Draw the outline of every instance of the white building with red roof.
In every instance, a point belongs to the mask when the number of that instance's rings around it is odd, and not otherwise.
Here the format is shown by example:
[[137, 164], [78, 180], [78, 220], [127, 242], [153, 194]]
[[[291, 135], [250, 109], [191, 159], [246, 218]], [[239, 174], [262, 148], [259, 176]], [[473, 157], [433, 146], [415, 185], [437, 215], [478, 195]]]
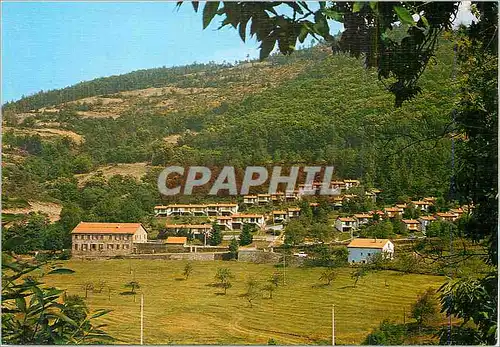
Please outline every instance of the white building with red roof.
[[348, 263], [365, 263], [369, 261], [371, 257], [381, 253], [388, 259], [392, 259], [394, 254], [394, 244], [390, 240], [386, 239], [375, 239], [361, 238], [353, 239], [347, 247], [349, 252], [348, 259]]

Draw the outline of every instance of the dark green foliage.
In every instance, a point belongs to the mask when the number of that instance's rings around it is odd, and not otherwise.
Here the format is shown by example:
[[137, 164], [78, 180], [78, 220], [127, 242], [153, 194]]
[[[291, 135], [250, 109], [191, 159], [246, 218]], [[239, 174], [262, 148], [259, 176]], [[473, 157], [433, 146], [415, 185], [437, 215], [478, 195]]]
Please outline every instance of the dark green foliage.
[[242, 228], [242, 230], [240, 234], [239, 243], [242, 246], [248, 245], [252, 243], [253, 241], [253, 237], [252, 233], [255, 229], [252, 225], [248, 224], [244, 224]]
[[296, 245], [302, 242], [307, 232], [307, 229], [303, 226], [301, 222], [296, 220], [293, 220], [286, 226], [285, 231], [285, 241], [284, 241], [286, 245]]
[[68, 317], [78, 323], [80, 323], [84, 321], [89, 311], [89, 310], [83, 298], [77, 295], [72, 295], [66, 296], [65, 294], [64, 299], [65, 308], [61, 311]]
[[237, 259], [238, 255], [239, 242], [238, 244], [238, 242], [234, 236], [229, 245], [229, 250], [232, 259]]
[[222, 241], [222, 234], [220, 226], [218, 224], [214, 223], [212, 226], [212, 231], [208, 240], [209, 245], [214, 246], [215, 246], [219, 245]]
[[362, 344], [365, 345], [403, 345], [407, 332], [405, 325], [401, 324], [397, 324], [384, 319], [380, 324], [375, 330], [366, 337]]
[[382, 221], [374, 222], [374, 223], [361, 230], [360, 234], [364, 237], [369, 238], [378, 238], [387, 239], [395, 236], [394, 231], [393, 223], [388, 220], [384, 220]]
[[[281, 2], [253, 3], [237, 2], [224, 4], [217, 12], [218, 2], [206, 3], [203, 12], [203, 23], [205, 29], [216, 15], [222, 16], [223, 20], [220, 28], [229, 25], [239, 30], [241, 39], [245, 40], [247, 22], [251, 22], [250, 35], [260, 42], [260, 59], [268, 57], [276, 44], [282, 54], [289, 54], [294, 51], [297, 41], [303, 43], [307, 36], [320, 37], [331, 45], [333, 52], [346, 52], [355, 57], [363, 56], [367, 67], [376, 67], [378, 71], [378, 78], [385, 83], [389, 82], [387, 89], [394, 94], [396, 106], [401, 106], [403, 102], [416, 97], [422, 90], [417, 82], [435, 52], [439, 35], [443, 30], [451, 28], [453, 19], [458, 11], [458, 2], [450, 2], [445, 4], [394, 2], [380, 4], [376, 3], [352, 2], [285, 3], [284, 9]], [[343, 23], [344, 31], [337, 37], [333, 37], [330, 32], [328, 18]], [[420, 15], [417, 22], [413, 18], [414, 13]]]
[[[94, 325], [93, 320], [108, 313], [110, 310], [97, 310], [90, 315], [81, 297], [71, 296], [64, 298], [63, 291], [56, 288], [43, 286], [40, 270], [46, 264], [33, 265], [24, 263], [16, 260], [3, 251], [2, 256], [2, 342], [8, 344], [35, 344], [40, 345], [53, 344], [98, 344], [114, 342], [113, 338], [101, 329], [104, 325]], [[48, 273], [72, 273], [68, 269], [60, 268], [54, 268]]]
[[[25, 254], [31, 251], [44, 250], [60, 250], [69, 243], [69, 233], [64, 229], [60, 223], [52, 224], [45, 215], [37, 213], [31, 213], [26, 215], [19, 221], [15, 222], [13, 226], [5, 230], [2, 234], [3, 246], [3, 250], [8, 251], [12, 251], [18, 254]], [[22, 238], [24, 242], [18, 243], [10, 243], [9, 241], [17, 238]]]
[[[471, 339], [487, 344], [492, 345], [496, 343], [497, 320], [498, 310], [498, 278], [496, 272], [476, 280], [468, 279], [460, 279], [447, 283], [440, 288], [441, 311], [464, 320], [459, 328], [454, 328], [456, 336], [453, 343], [463, 344]], [[446, 339], [446, 332], [443, 330], [442, 340]]]
[[420, 327], [421, 326], [431, 323], [435, 320], [439, 311], [438, 303], [435, 297], [435, 292], [431, 287], [424, 292], [419, 295], [416, 302], [412, 305], [411, 312], [411, 317], [415, 319]]
[[[98, 95], [114, 94], [123, 91], [133, 90], [154, 87], [162, 87], [170, 84], [181, 83], [188, 87], [189, 79], [185, 75], [203, 71], [207, 73], [217, 73], [217, 71], [230, 65], [219, 64], [219, 65], [211, 63], [207, 64], [195, 64], [186, 66], [166, 68], [164, 67], [160, 68], [135, 71], [124, 75], [100, 78], [87, 82], [83, 82], [70, 87], [58, 90], [53, 90], [45, 92], [42, 91], [32, 96], [26, 97], [14, 103], [7, 103], [4, 107], [8, 110], [25, 111], [76, 100]], [[78, 110], [87, 110], [81, 106]], [[77, 105], [74, 109], [78, 109]]]

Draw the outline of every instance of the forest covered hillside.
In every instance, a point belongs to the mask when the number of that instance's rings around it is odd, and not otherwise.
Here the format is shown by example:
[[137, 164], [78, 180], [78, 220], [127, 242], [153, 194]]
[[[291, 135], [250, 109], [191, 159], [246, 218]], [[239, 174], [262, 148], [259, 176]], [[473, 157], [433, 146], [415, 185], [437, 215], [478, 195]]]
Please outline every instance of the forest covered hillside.
[[162, 200], [156, 189], [157, 174], [162, 167], [169, 165], [245, 166], [270, 164], [333, 165], [339, 178], [356, 178], [383, 191], [382, 198], [390, 202], [405, 196], [444, 195], [449, 185], [450, 164], [450, 121], [456, 93], [452, 78], [453, 54], [451, 44], [442, 39], [434, 65], [427, 69], [421, 79], [423, 94], [395, 109], [392, 96], [377, 79], [376, 71], [364, 69], [361, 61], [344, 55], [331, 55], [329, 49], [321, 46], [300, 50], [288, 57], [276, 55], [263, 62], [242, 62], [236, 65], [196, 64], [186, 67], [150, 69], [81, 83], [64, 89], [40, 93], [3, 106], [3, 209], [26, 207], [28, 201], [44, 201], [62, 205], [61, 219], [69, 219], [67, 228], [77, 220], [129, 221], [141, 219], [152, 213], [152, 206]]

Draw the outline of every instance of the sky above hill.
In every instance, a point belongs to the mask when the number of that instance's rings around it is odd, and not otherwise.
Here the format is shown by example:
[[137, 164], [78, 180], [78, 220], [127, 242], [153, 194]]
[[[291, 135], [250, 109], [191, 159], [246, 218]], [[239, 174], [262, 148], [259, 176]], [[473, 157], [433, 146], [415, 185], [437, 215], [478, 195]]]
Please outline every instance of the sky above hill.
[[[2, 2], [2, 103], [43, 90], [60, 88], [98, 77], [120, 74], [140, 69], [164, 66], [176, 66], [199, 62], [231, 62], [258, 57], [258, 45], [255, 40], [241, 41], [237, 32], [231, 28], [217, 29], [219, 21], [215, 21], [209, 28], [202, 30], [201, 13], [195, 13], [190, 4], [184, 4], [178, 12], [175, 2], [110, 3], [96, 2], [80, 3], [42, 2]], [[335, 33], [342, 27], [337, 23], [333, 29]]]
[[[60, 88], [94, 78], [125, 73], [135, 70], [154, 67], [186, 65], [195, 62], [231, 62], [258, 57], [258, 43], [252, 39], [243, 44], [236, 31], [229, 27], [217, 31], [218, 21], [214, 21], [209, 28], [202, 30], [201, 14], [194, 13], [190, 4], [185, 4], [177, 11], [175, 2], [1, 2], [2, 14], [2, 104], [39, 91]], [[467, 6], [461, 6], [460, 19], [471, 16]], [[333, 22], [331, 31], [334, 35], [342, 28], [341, 24]]]

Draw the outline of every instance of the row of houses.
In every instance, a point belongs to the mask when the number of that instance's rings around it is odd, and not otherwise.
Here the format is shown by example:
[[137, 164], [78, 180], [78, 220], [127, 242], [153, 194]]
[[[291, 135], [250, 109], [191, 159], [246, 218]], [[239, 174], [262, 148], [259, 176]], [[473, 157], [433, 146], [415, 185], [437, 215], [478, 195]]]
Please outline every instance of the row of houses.
[[[81, 222], [72, 230], [72, 256], [77, 257], [107, 257], [131, 255], [137, 253], [141, 245], [148, 243], [147, 233], [143, 226], [139, 223], [105, 223]], [[371, 256], [382, 252], [384, 256], [392, 259], [394, 252], [394, 246], [389, 240], [379, 239], [359, 239], [353, 239], [347, 247], [349, 252], [349, 263], [367, 262]], [[203, 233], [209, 233], [211, 229], [210, 225], [173, 225], [168, 228], [177, 228], [176, 230], [191, 228], [192, 232]], [[169, 246], [178, 247], [187, 247], [187, 237], [168, 237], [164, 243]]]
[[[271, 203], [292, 202], [301, 200], [303, 195], [316, 195], [320, 193], [323, 182], [314, 182], [308, 185], [304, 184], [298, 184], [298, 190], [283, 192], [278, 192], [274, 194], [265, 194], [247, 195], [243, 196], [243, 203], [246, 205], [265, 205]], [[360, 185], [360, 180], [353, 180], [347, 179], [342, 181], [332, 181], [329, 188], [339, 192], [333, 196], [340, 196], [343, 190], [347, 190], [353, 187], [356, 187]], [[370, 195], [376, 193], [369, 192]], [[377, 192], [381, 191], [375, 190]]]
[[[357, 214], [347, 217], [337, 217], [335, 224], [335, 228], [340, 231], [349, 231], [356, 230], [373, 220], [374, 215], [377, 214], [382, 218], [391, 218], [402, 217], [404, 211], [400, 208], [387, 208], [382, 211], [371, 211], [367, 213]], [[410, 232], [417, 232], [421, 231], [425, 234], [426, 229], [433, 221], [442, 220], [452, 222], [456, 221], [464, 212], [464, 208], [459, 208], [455, 209], [452, 209], [448, 212], [439, 212], [431, 215], [422, 216], [417, 219], [401, 219], [401, 221], [405, 226], [406, 230]]]
[[238, 213], [238, 204], [234, 203], [215, 203], [213, 204], [175, 204], [163, 206], [164, 205], [156, 206], [155, 205], [154, 210], [155, 216], [167, 216], [165, 217], [174, 216], [229, 216]]

